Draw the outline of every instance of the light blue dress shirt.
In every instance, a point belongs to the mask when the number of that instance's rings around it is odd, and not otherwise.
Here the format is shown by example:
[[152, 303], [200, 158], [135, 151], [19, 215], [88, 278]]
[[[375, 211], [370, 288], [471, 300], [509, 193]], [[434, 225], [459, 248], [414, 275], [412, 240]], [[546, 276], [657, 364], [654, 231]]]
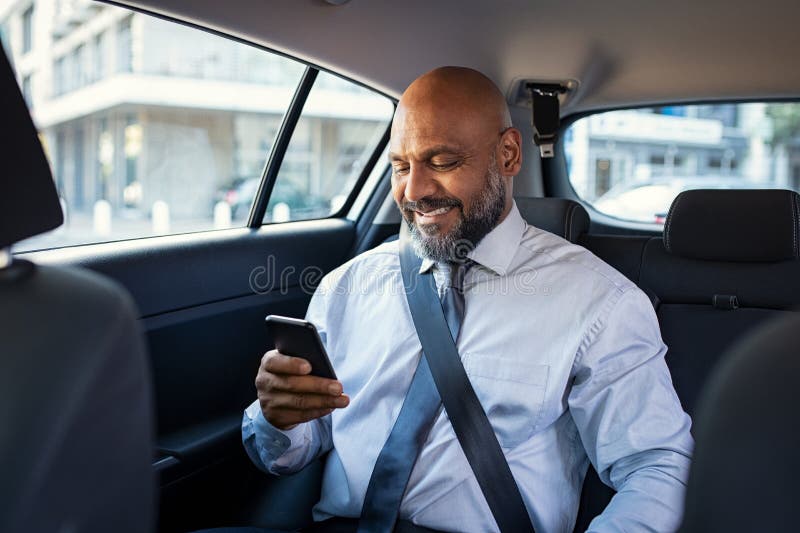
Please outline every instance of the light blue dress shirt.
[[[538, 533], [572, 532], [589, 460], [617, 494], [603, 514], [593, 521], [589, 531], [669, 531], [678, 528], [693, 442], [690, 433], [691, 420], [682, 408], [671, 382], [657, 320], [649, 299], [633, 283], [585, 249], [525, 223], [515, 205], [509, 214], [468, 256], [478, 263], [465, 278], [465, 314], [457, 346], [466, 370], [500, 442]], [[266, 472], [281, 474], [297, 471], [327, 451], [321, 499], [314, 509], [314, 519], [359, 516], [369, 479], [379, 453], [392, 428], [422, 353], [407, 305], [400, 271], [397, 241], [366, 252], [327, 275], [313, 297], [306, 318], [318, 327], [338, 376], [351, 400], [349, 407], [284, 432], [273, 427], [264, 419], [257, 400], [245, 410], [242, 427], [244, 445], [255, 465]], [[415, 465], [401, 505], [400, 517], [433, 529], [458, 532], [497, 532], [497, 526], [446, 416], [441, 410]], [[432, 262], [424, 260], [421, 270], [436, 268]], [[434, 271], [439, 288], [444, 283], [440, 272]]]

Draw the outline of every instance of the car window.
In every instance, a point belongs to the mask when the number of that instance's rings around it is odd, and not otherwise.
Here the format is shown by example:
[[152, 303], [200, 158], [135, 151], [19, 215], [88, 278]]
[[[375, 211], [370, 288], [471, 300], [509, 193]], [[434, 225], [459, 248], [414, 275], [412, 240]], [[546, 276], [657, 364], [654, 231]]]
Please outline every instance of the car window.
[[337, 213], [346, 201], [389, 125], [394, 109], [392, 102], [388, 98], [322, 71], [316, 78], [294, 132], [275, 183], [264, 218], [264, 223], [320, 218]]
[[[18, 78], [44, 143], [65, 213], [65, 224], [56, 231], [18, 243], [16, 251], [230, 227], [244, 224], [240, 211], [247, 211], [256, 191], [237, 186], [262, 169], [305, 66], [298, 62], [207, 32], [113, 6], [84, 2], [54, 2], [37, 0], [18, 13], [11, 11], [3, 22]], [[36, 29], [31, 39], [29, 25]]]
[[[92, 2], [36, 0], [16, 3], [0, 14], [1, 35], [49, 159], [65, 216], [65, 224], [54, 231], [16, 244], [16, 252], [142, 237], [245, 226], [268, 157], [306, 66], [299, 62], [231, 39], [119, 7]], [[319, 74], [281, 169], [266, 220], [317, 218], [334, 213], [349, 193], [366, 160], [378, 144], [393, 107], [388, 99], [330, 75]]]
[[571, 184], [580, 197], [600, 212], [624, 220], [663, 225], [672, 200], [683, 190], [704, 188], [720, 189], [781, 188], [800, 190], [800, 103], [725, 103], [721, 104], [670, 106], [599, 113], [574, 121], [565, 134], [565, 151]]

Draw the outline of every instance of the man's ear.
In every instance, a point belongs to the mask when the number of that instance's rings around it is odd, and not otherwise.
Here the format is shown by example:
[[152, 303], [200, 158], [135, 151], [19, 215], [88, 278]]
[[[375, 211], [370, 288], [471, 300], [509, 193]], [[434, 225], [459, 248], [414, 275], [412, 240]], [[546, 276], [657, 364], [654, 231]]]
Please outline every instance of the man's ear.
[[520, 172], [522, 161], [521, 136], [520, 131], [511, 126], [502, 133], [498, 147], [497, 161], [500, 172], [503, 176], [514, 176]]

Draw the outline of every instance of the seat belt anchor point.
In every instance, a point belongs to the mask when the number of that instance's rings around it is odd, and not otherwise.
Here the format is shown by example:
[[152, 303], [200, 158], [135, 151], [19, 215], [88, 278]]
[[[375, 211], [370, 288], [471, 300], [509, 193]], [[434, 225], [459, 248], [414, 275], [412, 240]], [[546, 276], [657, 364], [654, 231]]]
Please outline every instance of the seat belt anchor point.
[[525, 87], [530, 91], [532, 111], [532, 124], [534, 132], [533, 142], [539, 147], [541, 158], [554, 158], [554, 148], [560, 125], [560, 110], [559, 95], [564, 94], [569, 90], [568, 86], [558, 83], [546, 83], [528, 82]]

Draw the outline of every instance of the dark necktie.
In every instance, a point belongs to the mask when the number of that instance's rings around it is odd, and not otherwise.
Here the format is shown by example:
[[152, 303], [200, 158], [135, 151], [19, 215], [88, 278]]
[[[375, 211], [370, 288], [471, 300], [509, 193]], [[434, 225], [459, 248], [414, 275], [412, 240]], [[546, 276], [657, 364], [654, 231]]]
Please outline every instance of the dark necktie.
[[[398, 417], [374, 467], [367, 489], [358, 528], [358, 533], [387, 533], [393, 530], [408, 480], [419, 452], [427, 437], [441, 405], [441, 400], [425, 356], [420, 360]], [[467, 270], [475, 263], [469, 261], [460, 264], [450, 263], [439, 264], [438, 268], [447, 272], [449, 281], [441, 298], [443, 310], [454, 341], [457, 340], [464, 311], [463, 281]]]

